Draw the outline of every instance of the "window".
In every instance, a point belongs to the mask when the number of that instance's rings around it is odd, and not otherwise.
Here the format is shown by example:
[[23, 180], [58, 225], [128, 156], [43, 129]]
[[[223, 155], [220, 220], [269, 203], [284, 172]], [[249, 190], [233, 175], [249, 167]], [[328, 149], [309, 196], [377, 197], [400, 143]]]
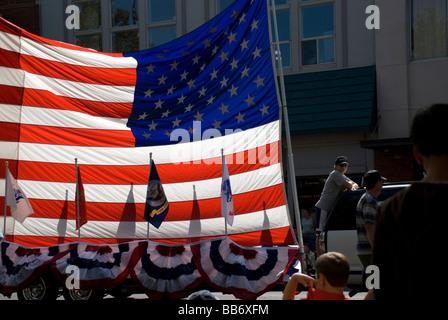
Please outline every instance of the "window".
[[[284, 68], [291, 67], [291, 40], [290, 23], [291, 25], [290, 16], [290, 0], [275, 0], [276, 10], [277, 23], [279, 39], [279, 43], [282, 57], [282, 64]], [[275, 43], [276, 40], [276, 34], [274, 28], [273, 18], [271, 17], [272, 34], [272, 38]]]
[[175, 26], [156, 27], [150, 28], [149, 31], [149, 48], [155, 47], [175, 39], [176, 37], [176, 26], [174, 25]]
[[232, 4], [235, 0], [217, 0], [217, 7], [218, 13], [219, 13], [223, 11]]
[[149, 48], [151, 48], [165, 43], [175, 39], [177, 37], [176, 26], [176, 0], [148, 0], [148, 38]]
[[175, 0], [148, 0], [148, 15], [150, 23], [156, 22], [167, 21], [176, 21], [176, 10]]
[[[332, 0], [299, 0], [295, 1], [287, 0], [275, 0], [276, 8], [280, 47], [282, 55], [282, 63], [285, 68], [290, 68], [290, 71], [295, 72], [299, 71], [301, 66], [331, 65], [336, 63], [336, 41], [335, 30], [336, 2]], [[273, 28], [273, 39], [275, 42], [275, 33]]]
[[138, 25], [138, 1], [134, 0], [135, 1], [123, 0], [111, 0], [112, 27], [117, 27], [133, 25]]
[[179, 0], [74, 0], [67, 3], [76, 5], [80, 10], [80, 29], [74, 31], [69, 35], [75, 44], [83, 47], [90, 48], [100, 51], [125, 53], [137, 51], [157, 46], [173, 40], [177, 37], [177, 8], [176, 3]]
[[435, 58], [444, 57], [448, 57], [448, 22], [448, 0], [412, 0], [411, 5], [411, 59], [415, 60]]
[[80, 9], [80, 28], [75, 37], [75, 44], [80, 46], [94, 49], [100, 51], [103, 49], [102, 34], [101, 4], [99, 0], [91, 0], [87, 1], [77, 1], [73, 3]]
[[136, 0], [131, 1], [127, 0], [111, 0], [111, 11], [112, 33], [112, 52], [131, 52], [138, 51], [140, 47], [139, 44], [138, 15], [138, 1]]
[[[67, 5], [74, 4], [80, 8], [80, 18], [81, 26], [80, 30], [69, 30], [69, 41], [81, 46], [107, 52], [130, 52], [155, 47], [175, 39], [180, 36], [187, 23], [179, 23], [179, 19], [191, 19], [189, 15], [190, 9], [184, 10], [194, 2], [179, 0], [67, 0]], [[275, 0], [279, 40], [282, 57], [282, 64], [287, 73], [291, 73], [314, 70], [316, 65], [320, 69], [333, 68], [336, 63], [336, 54], [340, 39], [336, 39], [336, 18], [342, 13], [340, 1], [330, 0]], [[424, 31], [431, 36], [426, 36], [421, 25], [420, 19], [413, 19], [413, 43], [414, 59], [419, 59], [422, 53], [417, 50], [427, 49], [426, 41], [432, 37], [434, 42], [441, 45], [445, 50], [440, 53], [429, 55], [446, 56], [446, 39], [442, 44], [438, 39], [443, 36], [437, 36], [430, 31]], [[205, 19], [227, 9], [236, 0], [215, 0], [211, 2], [205, 2]], [[436, 3], [443, 2], [445, 6], [440, 9], [435, 9], [434, 14], [446, 10], [446, 4], [447, 0], [422, 0], [423, 3]], [[419, 12], [426, 12], [418, 0], [409, 0], [418, 4], [414, 5], [413, 14], [417, 17]], [[424, 51], [422, 56], [427, 56], [428, 52]], [[275, 31], [272, 35], [275, 42]]]
[[[327, 4], [315, 5], [302, 5], [300, 9], [301, 11], [301, 34], [300, 32], [301, 39], [300, 44], [301, 50], [301, 59], [302, 65], [310, 65], [334, 63], [335, 61], [335, 32], [334, 9], [334, 3], [325, 3]], [[314, 2], [310, 0], [302, 1], [302, 2], [311, 4]]]
[[116, 32], [112, 33], [112, 51], [120, 53], [130, 52], [134, 52], [139, 51], [139, 35], [137, 30], [133, 31], [128, 31]]

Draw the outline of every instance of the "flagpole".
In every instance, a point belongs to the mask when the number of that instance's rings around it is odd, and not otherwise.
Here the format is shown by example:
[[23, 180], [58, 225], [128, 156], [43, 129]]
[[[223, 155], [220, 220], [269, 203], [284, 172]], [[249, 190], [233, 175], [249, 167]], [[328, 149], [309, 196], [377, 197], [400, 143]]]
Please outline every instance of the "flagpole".
[[276, 9], [275, 0], [270, 0], [273, 12], [273, 18], [275, 34], [276, 46], [278, 54], [278, 64], [282, 106], [286, 131], [287, 147], [289, 170], [289, 176], [293, 195], [294, 207], [296, 222], [296, 227], [299, 245], [299, 249], [301, 254], [302, 271], [306, 269], [305, 253], [304, 252], [303, 239], [299, 206], [295, 173], [294, 162], [294, 156], [292, 150], [292, 146], [288, 113], [283, 70], [282, 57], [280, 48]]
[[6, 161], [5, 164], [5, 194], [4, 211], [4, 218], [3, 235], [3, 240], [7, 239], [6, 238], [6, 224], [7, 206], [7, 193], [8, 187], [7, 189], [8, 169], [8, 161]]
[[78, 233], [78, 241], [80, 244], [80, 238], [81, 240], [80, 233], [81, 228], [80, 221], [80, 211], [79, 202], [80, 198], [79, 189], [79, 185], [78, 166], [78, 160], [79, 159], [75, 158], [75, 162], [76, 178], [76, 213], [77, 217]]
[[[224, 216], [225, 228], [225, 236], [227, 239], [228, 235], [227, 218], [227, 212]], [[224, 155], [224, 150], [222, 147], [221, 151], [222, 157], [222, 174], [224, 171], [225, 160]], [[221, 207], [222, 205], [222, 199], [221, 201]], [[222, 189], [222, 186], [221, 187]]]
[[[152, 151], [150, 154], [150, 165], [149, 178], [151, 175], [151, 171], [152, 167], [151, 169], [152, 159]], [[150, 223], [148, 220], [147, 225], [147, 241], [149, 241], [149, 227]]]

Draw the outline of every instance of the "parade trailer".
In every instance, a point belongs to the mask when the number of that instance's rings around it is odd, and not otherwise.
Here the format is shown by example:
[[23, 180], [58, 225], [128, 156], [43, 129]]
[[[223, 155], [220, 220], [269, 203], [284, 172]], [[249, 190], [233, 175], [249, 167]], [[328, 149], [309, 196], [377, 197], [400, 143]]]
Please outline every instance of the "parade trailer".
[[[267, 0], [245, 0], [238, 1], [213, 19], [192, 32], [164, 45], [143, 51], [122, 54], [101, 52], [47, 39], [30, 33], [0, 18], [0, 150], [2, 205], [4, 209], [0, 262], [0, 293], [7, 295], [17, 292], [25, 299], [43, 298], [37, 290], [56, 278], [58, 285], [72, 290], [111, 291], [130, 280], [153, 299], [184, 297], [203, 283], [242, 299], [255, 299], [280, 281], [301, 246], [300, 228], [298, 238], [293, 231], [285, 192], [281, 134], [282, 126], [282, 107], [276, 75]], [[298, 204], [295, 200], [294, 211], [298, 214]]]

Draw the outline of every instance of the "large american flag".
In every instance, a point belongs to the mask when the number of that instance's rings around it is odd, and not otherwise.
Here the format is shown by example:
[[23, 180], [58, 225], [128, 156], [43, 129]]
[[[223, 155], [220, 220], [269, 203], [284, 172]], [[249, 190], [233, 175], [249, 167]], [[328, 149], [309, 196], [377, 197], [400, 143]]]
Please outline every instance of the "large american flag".
[[[0, 18], [0, 165], [3, 169], [5, 161], [27, 195], [35, 212], [22, 223], [7, 221], [13, 232], [8, 232], [7, 239], [29, 246], [48, 246], [77, 240], [75, 200], [75, 157], [81, 169], [87, 204], [87, 222], [81, 229], [81, 241], [92, 243], [119, 243], [146, 238], [147, 223], [143, 218], [149, 174], [149, 154], [154, 159], [170, 205], [169, 212], [160, 229], [149, 227], [149, 239], [171, 243], [187, 243], [224, 236], [225, 223], [221, 213], [221, 149], [223, 149], [229, 169], [235, 213], [233, 226], [228, 226], [228, 237], [243, 245], [294, 244], [285, 197], [280, 152], [281, 127], [269, 35], [267, 0], [245, 0], [236, 2], [225, 11], [194, 31], [167, 44], [145, 51], [128, 54], [103, 53], [43, 38], [29, 33]], [[4, 170], [0, 170], [0, 188], [2, 209], [4, 198]]]

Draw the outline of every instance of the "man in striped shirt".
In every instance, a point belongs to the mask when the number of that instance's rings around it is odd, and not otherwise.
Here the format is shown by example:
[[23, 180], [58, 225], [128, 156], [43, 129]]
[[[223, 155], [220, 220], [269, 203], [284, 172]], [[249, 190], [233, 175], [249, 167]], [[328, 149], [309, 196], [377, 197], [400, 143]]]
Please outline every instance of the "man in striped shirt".
[[375, 218], [378, 205], [378, 201], [377, 199], [381, 192], [383, 183], [387, 179], [381, 176], [380, 172], [376, 170], [370, 170], [364, 176], [364, 181], [366, 189], [366, 193], [361, 197], [357, 205], [356, 217], [357, 233], [358, 238], [357, 249], [357, 253], [363, 265], [364, 270], [371, 264], [372, 242], [373, 244], [374, 226]]

